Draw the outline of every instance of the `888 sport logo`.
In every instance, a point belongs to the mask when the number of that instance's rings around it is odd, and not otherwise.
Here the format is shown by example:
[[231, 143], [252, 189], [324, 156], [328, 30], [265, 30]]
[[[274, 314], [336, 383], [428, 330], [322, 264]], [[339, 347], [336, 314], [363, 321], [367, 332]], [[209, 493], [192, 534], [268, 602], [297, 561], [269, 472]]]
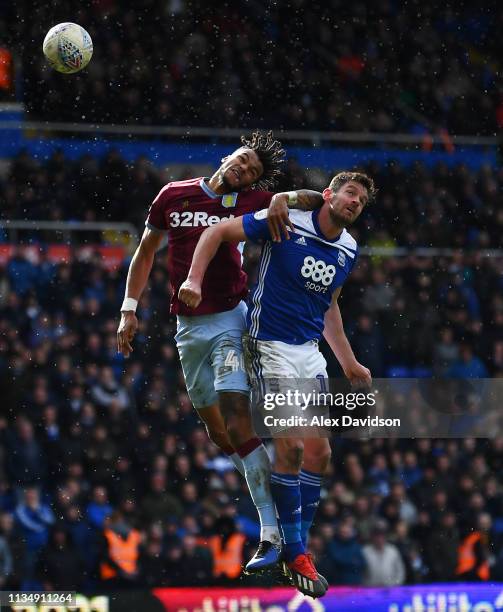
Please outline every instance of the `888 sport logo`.
[[327, 264], [322, 260], [317, 260], [312, 256], [305, 256], [301, 270], [301, 275], [309, 280], [306, 281], [305, 287], [319, 293], [326, 293], [333, 280], [336, 273], [336, 267], [331, 264]]

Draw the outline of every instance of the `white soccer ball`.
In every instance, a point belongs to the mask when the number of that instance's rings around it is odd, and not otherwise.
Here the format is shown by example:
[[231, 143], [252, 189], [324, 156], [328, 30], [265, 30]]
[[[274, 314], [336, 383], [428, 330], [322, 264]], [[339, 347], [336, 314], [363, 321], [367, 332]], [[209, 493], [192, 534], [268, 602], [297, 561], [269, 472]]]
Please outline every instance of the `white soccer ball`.
[[43, 44], [43, 51], [45, 56], [52, 68], [62, 73], [74, 73], [79, 71], [85, 67], [89, 62], [92, 56], [93, 48], [92, 40], [88, 32], [78, 24], [68, 22], [59, 24], [50, 29], [45, 38]]

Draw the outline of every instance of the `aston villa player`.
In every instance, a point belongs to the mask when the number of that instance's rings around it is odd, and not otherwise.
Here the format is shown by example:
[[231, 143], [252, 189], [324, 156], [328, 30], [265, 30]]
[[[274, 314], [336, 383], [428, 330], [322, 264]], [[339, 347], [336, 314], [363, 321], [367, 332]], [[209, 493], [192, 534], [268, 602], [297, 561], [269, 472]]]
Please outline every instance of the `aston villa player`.
[[171, 296], [171, 313], [178, 315], [176, 340], [188, 393], [195, 408], [205, 423], [210, 439], [226, 453], [244, 476], [260, 518], [261, 530], [260, 543], [256, 553], [246, 567], [247, 572], [258, 572], [274, 566], [279, 561], [280, 541], [275, 509], [270, 490], [270, 460], [264, 447], [253, 430], [249, 408], [249, 388], [243, 361], [242, 335], [246, 327], [247, 276], [241, 269], [242, 260], [240, 248], [228, 243], [222, 244], [206, 273], [203, 288], [204, 299], [196, 309], [189, 308], [178, 300], [178, 292], [189, 271], [193, 254], [201, 234], [209, 226], [269, 207], [268, 222], [274, 240], [288, 239], [287, 225], [291, 226], [286, 207], [312, 210], [324, 204], [321, 194], [307, 190], [276, 194], [270, 192], [280, 174], [285, 152], [271, 132], [264, 134], [257, 131], [249, 139], [242, 137], [242, 146], [223, 159], [221, 165], [210, 179], [202, 177], [167, 184], [155, 199], [149, 211], [143, 236], [130, 265], [118, 334], [118, 350], [128, 357], [132, 350], [131, 344], [138, 326], [135, 310], [148, 279], [155, 255], [164, 237], [168, 236], [168, 267]]

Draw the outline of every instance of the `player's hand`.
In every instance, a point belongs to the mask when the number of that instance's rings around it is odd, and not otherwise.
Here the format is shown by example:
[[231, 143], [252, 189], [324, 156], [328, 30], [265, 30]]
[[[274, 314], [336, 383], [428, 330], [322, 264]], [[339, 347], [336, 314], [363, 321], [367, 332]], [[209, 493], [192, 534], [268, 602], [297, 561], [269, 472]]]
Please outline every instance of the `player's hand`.
[[201, 286], [197, 283], [191, 280], [187, 279], [181, 286], [179, 290], [178, 296], [179, 300], [189, 307], [192, 308], [196, 308], [200, 304], [202, 299]]
[[118, 352], [123, 354], [125, 357], [129, 357], [133, 349], [131, 345], [133, 339], [138, 329], [138, 320], [134, 312], [135, 311], [123, 311], [121, 314], [121, 319], [117, 333], [117, 338]]
[[350, 382], [352, 387], [357, 388], [369, 388], [372, 382], [372, 378], [370, 370], [355, 360], [353, 363], [344, 370], [344, 373]]
[[288, 210], [288, 205], [289, 197], [287, 193], [280, 193], [274, 195], [269, 206], [267, 220], [270, 233], [273, 241], [280, 243], [283, 237], [288, 240], [290, 238], [288, 228], [289, 226], [293, 232], [294, 231], [294, 227], [289, 217]]

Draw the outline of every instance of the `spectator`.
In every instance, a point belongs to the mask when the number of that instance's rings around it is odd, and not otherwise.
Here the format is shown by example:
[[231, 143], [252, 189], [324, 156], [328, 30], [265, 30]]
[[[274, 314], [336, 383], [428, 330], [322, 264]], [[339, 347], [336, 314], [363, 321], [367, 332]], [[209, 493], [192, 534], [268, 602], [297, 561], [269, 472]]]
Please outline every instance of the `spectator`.
[[37, 279], [37, 273], [36, 268], [23, 254], [20, 248], [14, 248], [14, 250], [8, 264], [7, 269], [8, 278], [10, 286], [17, 295], [24, 296], [34, 287]]
[[52, 530], [50, 535], [48, 544], [41, 550], [38, 562], [38, 570], [39, 578], [46, 590], [55, 591], [72, 591], [81, 589], [83, 582], [83, 565], [79, 553], [70, 542], [67, 531], [63, 525], [55, 525]]
[[1, 586], [6, 589], [10, 588], [14, 590], [20, 590], [21, 582], [23, 578], [24, 562], [26, 555], [26, 547], [23, 541], [16, 532], [13, 515], [9, 513], [0, 513], [0, 537], [5, 541], [5, 548], [7, 552], [4, 559], [4, 572], [9, 569], [8, 555], [11, 558], [10, 571], [7, 575], [7, 581]]
[[118, 455], [118, 450], [116, 445], [109, 435], [106, 427], [102, 424], [98, 424], [93, 431], [92, 439], [86, 444], [84, 452], [86, 459], [88, 469], [96, 483], [106, 481], [113, 474]]
[[409, 526], [406, 521], [400, 520], [396, 525], [393, 533], [391, 537], [392, 542], [397, 548], [404, 564], [406, 575], [405, 582], [408, 584], [416, 584], [422, 582], [428, 573], [428, 570], [424, 562], [418, 545], [412, 539], [409, 535]]
[[2, 535], [0, 535], [0, 589], [3, 590], [4, 586], [9, 582], [9, 578], [12, 576], [13, 570], [13, 562], [11, 553], [9, 545], [7, 539]]
[[219, 583], [228, 584], [232, 580], [236, 579], [241, 573], [244, 560], [243, 553], [246, 537], [237, 531], [235, 523], [231, 517], [221, 516], [217, 521], [215, 525], [215, 535], [210, 536], [206, 541], [206, 545], [211, 553], [213, 560], [213, 576]]
[[108, 494], [106, 488], [102, 486], [97, 486], [93, 489], [92, 498], [87, 507], [87, 518], [91, 526], [98, 529], [102, 529], [106, 520], [112, 513], [112, 507], [108, 500]]
[[440, 329], [440, 338], [438, 343], [434, 347], [433, 367], [435, 375], [442, 378], [453, 366], [457, 362], [459, 354], [458, 344], [455, 344], [453, 330], [448, 327]]
[[140, 570], [140, 583], [146, 587], [152, 588], [165, 586], [169, 584], [163, 553], [162, 539], [149, 539], [141, 552], [139, 564]]
[[400, 519], [404, 521], [409, 525], [415, 523], [417, 516], [417, 509], [410, 499], [408, 498], [405, 487], [402, 482], [394, 482], [391, 487], [389, 499], [397, 504]]
[[381, 521], [377, 521], [372, 531], [371, 542], [363, 547], [363, 554], [366, 565], [363, 584], [367, 586], [395, 586], [403, 584], [405, 579], [405, 568], [398, 549], [392, 544], [387, 541], [387, 527], [385, 522]]
[[456, 516], [452, 511], [447, 511], [439, 517], [439, 521], [434, 527], [431, 534], [426, 543], [426, 551], [430, 573], [430, 579], [434, 582], [448, 582], [454, 580], [458, 561], [458, 550], [460, 542], [459, 533], [456, 522]]
[[473, 354], [473, 350], [469, 344], [462, 344], [460, 347], [460, 359], [453, 364], [449, 369], [448, 372], [449, 377], [462, 379], [471, 378], [487, 378], [489, 375], [487, 369], [482, 360]]
[[[198, 586], [202, 584], [211, 584], [213, 575], [214, 565], [214, 561], [211, 551], [212, 549], [198, 545], [196, 537], [190, 534], [186, 534], [182, 540], [182, 555], [180, 559], [181, 572], [183, 577], [180, 586]], [[231, 549], [232, 545], [230, 541], [226, 548]]]
[[150, 479], [150, 490], [145, 496], [141, 505], [141, 511], [143, 518], [147, 524], [158, 521], [164, 521], [171, 517], [179, 518], [183, 515], [183, 510], [181, 505], [177, 498], [166, 490], [167, 484], [167, 480], [165, 475], [161, 473], [153, 473]]
[[486, 513], [481, 513], [478, 517], [476, 530], [466, 535], [464, 539], [462, 540], [458, 550], [458, 563], [456, 569], [456, 575], [460, 581], [488, 581], [490, 577], [490, 569], [489, 558], [490, 554], [489, 543], [489, 533], [491, 526], [491, 517]]
[[102, 408], [107, 408], [113, 404], [122, 409], [128, 408], [130, 405], [130, 401], [125, 388], [117, 383], [112, 368], [108, 367], [105, 367], [101, 369], [99, 380], [91, 389], [91, 395], [98, 406]]
[[118, 590], [117, 589], [134, 587], [139, 577], [139, 569], [138, 562], [141, 538], [140, 533], [125, 522], [121, 513], [116, 511], [106, 519], [101, 542], [100, 563], [100, 577], [103, 585], [108, 589]]
[[35, 567], [38, 554], [43, 547], [47, 544], [50, 526], [54, 523], [55, 519], [52, 511], [50, 507], [41, 502], [38, 490], [34, 487], [25, 488], [24, 495], [24, 501], [19, 503], [15, 511], [15, 519], [22, 533], [24, 541], [26, 545], [25, 566], [23, 576], [22, 588], [28, 590], [33, 584]]
[[8, 450], [7, 454], [8, 464], [8, 469], [11, 479], [20, 488], [29, 485], [40, 484], [44, 481], [45, 475], [45, 462], [43, 453], [41, 448], [35, 437], [32, 423], [26, 417], [21, 416], [16, 419], [16, 427], [8, 439]]
[[333, 540], [328, 544], [327, 555], [329, 561], [327, 567], [331, 568], [331, 572], [326, 577], [330, 584], [351, 585], [362, 585], [365, 562], [361, 546], [357, 539], [356, 533], [354, 528], [350, 521], [346, 520], [340, 522], [336, 529], [336, 534]]

